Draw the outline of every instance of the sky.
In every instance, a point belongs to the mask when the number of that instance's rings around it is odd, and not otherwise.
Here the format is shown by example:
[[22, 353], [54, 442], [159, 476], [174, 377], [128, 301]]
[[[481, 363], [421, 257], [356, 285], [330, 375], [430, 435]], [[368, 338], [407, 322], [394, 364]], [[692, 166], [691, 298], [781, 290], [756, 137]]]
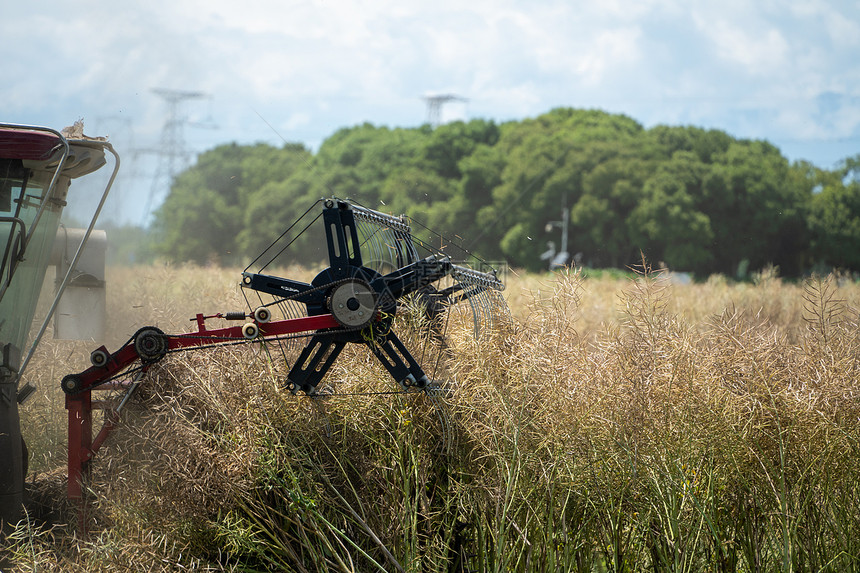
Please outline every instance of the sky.
[[[165, 92], [187, 94], [174, 108], [187, 158], [223, 143], [300, 142], [314, 150], [336, 130], [366, 122], [392, 127], [416, 127], [428, 121], [427, 95], [453, 94], [465, 99], [442, 106], [441, 121], [482, 118], [499, 122], [534, 117], [557, 107], [590, 108], [628, 115], [647, 128], [660, 124], [695, 126], [726, 131], [734, 137], [769, 140], [791, 160], [806, 160], [830, 170], [843, 158], [860, 154], [860, 3], [855, 0], [393, 0], [233, 0], [66, 1], [20, 2], [0, 0], [0, 121], [62, 128], [82, 118], [88, 135], [107, 135], [122, 158], [121, 174], [100, 220], [128, 224], [146, 223], [166, 194], [166, 157], [152, 152], [162, 147], [170, 111]], [[100, 183], [79, 182], [81, 201], [70, 200], [69, 212], [81, 219], [91, 212]]]

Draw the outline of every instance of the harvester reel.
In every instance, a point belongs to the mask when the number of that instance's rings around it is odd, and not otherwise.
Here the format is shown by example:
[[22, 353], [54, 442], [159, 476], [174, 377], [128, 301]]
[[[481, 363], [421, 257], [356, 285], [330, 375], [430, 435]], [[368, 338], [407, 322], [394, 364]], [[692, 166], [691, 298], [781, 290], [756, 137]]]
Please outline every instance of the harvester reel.
[[[347, 201], [332, 199], [324, 201], [322, 215], [330, 264], [309, 283], [244, 271], [242, 288], [255, 291], [267, 308], [277, 308], [287, 303], [304, 305], [307, 317], [329, 312], [343, 329], [316, 332], [302, 349], [287, 376], [289, 389], [312, 394], [347, 343], [365, 344], [403, 390], [427, 388], [431, 379], [395, 332], [395, 317], [405, 304], [419, 306], [434, 339], [441, 340], [451, 308], [460, 305], [469, 306], [476, 332], [492, 320], [495, 311], [507, 312], [503, 300], [497, 295], [504, 287], [494, 272], [481, 272], [454, 262], [444, 253], [415, 240], [407, 220], [368, 209]], [[289, 254], [286, 248], [279, 249], [272, 243], [278, 254], [262, 266], [262, 271], [281, 254]], [[264, 303], [263, 295], [271, 295], [272, 301]], [[429, 357], [435, 368], [440, 361]], [[426, 354], [427, 344], [421, 352]]]
[[[507, 315], [507, 308], [499, 292], [505, 287], [494, 272], [483, 272], [453, 261], [448, 255], [414, 238], [406, 217], [394, 217], [345, 200], [327, 199], [321, 204], [329, 266], [317, 274], [310, 283], [264, 274], [264, 270], [274, 263], [287, 269], [293, 261], [288, 248], [314, 224], [301, 222], [314, 208], [309, 209], [243, 272], [241, 285], [249, 311], [196, 315], [197, 331], [169, 336], [153, 325], [139, 329], [126, 344], [112, 354], [102, 347], [91, 353], [91, 367], [77, 374], [68, 374], [61, 382], [69, 412], [69, 498], [82, 497], [81, 481], [91, 458], [115, 425], [118, 413], [141, 382], [150, 367], [171, 352], [238, 344], [258, 344], [272, 359], [274, 350], [283, 357], [287, 389], [313, 396], [347, 344], [363, 345], [404, 391], [422, 390], [434, 405], [440, 402], [436, 369], [444, 364], [444, 338], [453, 309], [462, 309], [458, 316], [473, 319], [476, 336], [500, 314]], [[126, 392], [95, 438], [92, 432], [92, 391], [118, 389]], [[206, 326], [207, 319], [244, 321], [243, 325], [211, 329]], [[432, 331], [420, 330], [402, 340], [397, 332], [417, 322]], [[397, 314], [424, 317], [417, 321], [397, 320]], [[251, 267], [270, 253], [276, 254], [250, 271]], [[407, 345], [421, 347], [418, 359]], [[422, 364], [431, 364], [435, 372], [426, 373]], [[444, 428], [450, 426], [439, 408]]]

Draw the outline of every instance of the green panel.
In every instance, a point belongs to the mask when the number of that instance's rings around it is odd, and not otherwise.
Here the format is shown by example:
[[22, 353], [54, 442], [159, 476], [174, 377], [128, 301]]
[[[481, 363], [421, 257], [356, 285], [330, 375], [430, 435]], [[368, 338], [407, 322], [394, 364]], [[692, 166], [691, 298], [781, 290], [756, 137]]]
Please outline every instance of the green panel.
[[[30, 179], [22, 197], [20, 183], [6, 181], [6, 186], [11, 192], [11, 201], [0, 203], [0, 216], [19, 218], [23, 221], [31, 238], [24, 254], [24, 260], [17, 263], [8, 288], [0, 301], [0, 344], [13, 343], [22, 353], [26, 344], [58, 227], [62, 208], [61, 203], [50, 200], [36, 226], [32, 226], [45, 197], [45, 191], [50, 179], [50, 174], [36, 173]], [[4, 262], [2, 280], [6, 280], [10, 270], [14, 239], [11, 234], [20, 234], [20, 227], [9, 222], [0, 222], [0, 243], [3, 249]], [[67, 178], [59, 177], [57, 188], [67, 187], [69, 182]]]

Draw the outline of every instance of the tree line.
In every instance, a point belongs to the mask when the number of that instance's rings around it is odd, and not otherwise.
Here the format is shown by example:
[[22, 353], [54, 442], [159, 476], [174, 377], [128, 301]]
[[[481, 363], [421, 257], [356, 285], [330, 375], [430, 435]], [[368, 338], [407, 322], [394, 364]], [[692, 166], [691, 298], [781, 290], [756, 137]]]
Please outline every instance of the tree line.
[[[860, 155], [845, 159], [831, 171], [803, 162], [790, 163], [774, 145], [762, 140], [738, 139], [724, 132], [689, 126], [658, 126], [648, 129], [627, 116], [594, 110], [559, 108], [534, 118], [502, 123], [479, 119], [434, 127], [390, 128], [367, 124], [341, 129], [325, 140], [315, 154], [301, 144], [222, 145], [201, 154], [195, 164], [177, 177], [154, 219], [155, 253], [173, 260], [236, 265], [254, 258], [317, 199], [332, 196], [350, 198], [378, 210], [412, 217], [417, 233], [428, 227], [486, 260], [505, 260], [512, 266], [535, 270], [547, 267], [541, 256], [550, 240], [559, 242], [559, 228], [548, 223], [561, 220], [565, 209], [569, 219], [569, 251], [590, 267], [624, 267], [639, 262], [643, 254], [649, 261], [700, 275], [721, 273], [733, 276], [741, 269], [776, 265], [784, 276], [795, 276], [816, 268], [860, 270]], [[296, 263], [315, 263], [299, 254]]]

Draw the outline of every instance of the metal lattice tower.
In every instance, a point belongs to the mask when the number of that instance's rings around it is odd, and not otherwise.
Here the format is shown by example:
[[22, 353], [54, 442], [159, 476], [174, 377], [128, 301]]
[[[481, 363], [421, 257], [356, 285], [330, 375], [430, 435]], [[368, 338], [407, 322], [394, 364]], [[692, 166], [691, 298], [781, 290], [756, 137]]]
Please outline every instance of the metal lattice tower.
[[188, 166], [192, 154], [186, 147], [184, 135], [184, 126], [189, 123], [187, 117], [180, 115], [180, 105], [187, 100], [205, 98], [207, 94], [196, 91], [173, 90], [161, 88], [155, 88], [151, 91], [164, 99], [167, 105], [167, 116], [162, 131], [160, 142], [158, 148], [141, 150], [142, 152], [154, 154], [158, 157], [158, 163], [143, 215], [143, 224], [148, 219], [152, 206], [154, 195], [161, 191], [168, 193], [175, 177]]
[[438, 127], [441, 122], [441, 111], [444, 104], [456, 101], [464, 102], [469, 101], [465, 98], [454, 94], [435, 94], [422, 97], [427, 104], [427, 123], [434, 127]]

